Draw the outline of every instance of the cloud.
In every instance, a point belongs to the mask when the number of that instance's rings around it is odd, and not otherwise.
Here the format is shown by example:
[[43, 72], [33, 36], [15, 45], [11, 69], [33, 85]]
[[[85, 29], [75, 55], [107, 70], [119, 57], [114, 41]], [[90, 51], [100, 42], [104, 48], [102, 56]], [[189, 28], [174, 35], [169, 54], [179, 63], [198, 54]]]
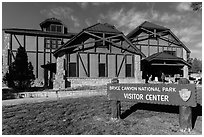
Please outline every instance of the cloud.
[[191, 53], [198, 54], [196, 53], [200, 53], [202, 52], [198, 49], [191, 49]]
[[90, 2], [80, 2], [76, 3], [83, 9], [86, 9], [88, 7], [89, 3]]
[[98, 6], [107, 5], [111, 3], [112, 2], [78, 2], [77, 4], [83, 9], [87, 9], [87, 7], [92, 6]]
[[79, 27], [80, 26], [79, 21], [80, 20], [72, 15], [70, 17], [73, 22], [74, 22], [74, 26], [77, 27]]
[[88, 18], [84, 20], [86, 21], [85, 22], [87, 26], [91, 26], [92, 25], [90, 19]]
[[71, 8], [67, 7], [56, 7], [54, 8], [41, 10], [40, 13], [46, 16], [50, 17], [54, 17], [62, 19], [62, 18], [67, 19], [71, 18], [70, 17], [70, 15], [73, 11]]
[[79, 19], [75, 16], [71, 14], [74, 12], [73, 9], [72, 9], [69, 7], [53, 7], [55, 8], [41, 10], [40, 13], [50, 18], [53, 17], [60, 19], [67, 19], [73, 21], [73, 23], [75, 27], [79, 27], [80, 26]]
[[197, 36], [201, 36], [202, 35], [202, 31], [199, 27], [193, 26], [189, 27], [182, 28], [184, 27], [180, 28], [178, 28], [173, 32], [178, 35], [179, 38], [180, 36], [180, 40], [187, 43], [190, 42], [196, 41], [197, 40], [196, 38]]
[[95, 6], [107, 5], [111, 3], [112, 2], [91, 2], [92, 5]]
[[165, 13], [160, 16], [157, 17], [159, 17], [161, 22], [165, 22], [165, 23], [178, 21], [183, 17], [180, 15], [171, 14], [171, 16], [169, 13]]
[[202, 42], [200, 42], [196, 44], [195, 47], [200, 48], [202, 47]]
[[120, 10], [116, 11], [109, 11], [108, 15], [107, 16], [108, 19], [112, 22], [114, 23], [112, 24], [116, 24], [116, 27], [121, 28], [127, 28], [126, 32], [127, 31], [131, 31], [130, 30], [135, 28], [139, 25], [146, 20], [147, 20], [147, 14], [148, 16], [147, 12], [139, 12], [135, 10], [137, 9], [133, 8], [129, 9], [131, 10], [125, 11], [122, 7]]
[[189, 2], [182, 2], [184, 3], [180, 3], [176, 6], [176, 10], [180, 12], [188, 11], [192, 11], [191, 7], [191, 3]]

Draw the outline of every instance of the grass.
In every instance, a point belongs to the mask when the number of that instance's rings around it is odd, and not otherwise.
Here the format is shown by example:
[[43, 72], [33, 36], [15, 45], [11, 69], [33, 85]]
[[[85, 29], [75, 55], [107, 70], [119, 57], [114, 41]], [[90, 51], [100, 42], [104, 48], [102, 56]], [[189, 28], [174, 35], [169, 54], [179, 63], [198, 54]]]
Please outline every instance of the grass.
[[[140, 104], [136, 105], [127, 102], [122, 104], [122, 119], [118, 121], [111, 121], [111, 103], [106, 96], [92, 96], [94, 97], [74, 98], [69, 98], [56, 101], [48, 101], [39, 103], [25, 104], [10, 106], [2, 106], [2, 134], [5, 135], [72, 135], [118, 135], [122, 134], [125, 135], [132, 134], [130, 135], [151, 134], [184, 134], [179, 132], [178, 113], [178, 107], [155, 105], [150, 105]], [[202, 126], [200, 130], [195, 127], [193, 134], [202, 134]], [[197, 120], [201, 121], [201, 118], [197, 119]]]

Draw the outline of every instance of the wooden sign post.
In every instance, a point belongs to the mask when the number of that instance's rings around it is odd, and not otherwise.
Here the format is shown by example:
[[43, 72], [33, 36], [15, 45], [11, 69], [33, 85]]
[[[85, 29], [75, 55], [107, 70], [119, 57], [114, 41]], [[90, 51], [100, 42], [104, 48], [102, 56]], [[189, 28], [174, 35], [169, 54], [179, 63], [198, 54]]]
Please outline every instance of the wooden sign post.
[[116, 120], [120, 118], [121, 110], [121, 101], [133, 101], [137, 103], [162, 104], [160, 105], [172, 105], [179, 106], [179, 122], [181, 131], [185, 132], [187, 131], [191, 131], [192, 129], [192, 111], [191, 107], [196, 107], [197, 104], [196, 99], [196, 85], [194, 84], [187, 84], [189, 80], [181, 79], [179, 83], [180, 84], [128, 84], [122, 83], [120, 84], [118, 79], [113, 79], [111, 84], [107, 84], [107, 87], [108, 99], [111, 100], [112, 106], [112, 119]]
[[[192, 108], [189, 106], [179, 106], [179, 117], [180, 131], [183, 132], [190, 132], [192, 129]], [[184, 78], [180, 79], [178, 83], [181, 84], [188, 84], [190, 83], [188, 79]]]
[[[121, 111], [121, 102], [118, 100], [111, 100], [111, 102], [112, 108], [111, 106], [112, 110], [112, 115], [111, 119], [115, 121], [116, 120], [120, 119]], [[119, 80], [115, 78], [114, 80], [113, 78], [111, 82], [114, 86], [114, 84], [118, 84], [119, 82]]]

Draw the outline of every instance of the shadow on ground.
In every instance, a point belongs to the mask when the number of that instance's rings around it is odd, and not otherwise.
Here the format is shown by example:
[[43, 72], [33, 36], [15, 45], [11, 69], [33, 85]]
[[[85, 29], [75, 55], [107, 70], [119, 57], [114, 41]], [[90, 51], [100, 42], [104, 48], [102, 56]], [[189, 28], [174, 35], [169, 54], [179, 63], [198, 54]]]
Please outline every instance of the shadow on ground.
[[[130, 115], [134, 112], [138, 110], [147, 110], [151, 111], [160, 112], [170, 113], [179, 114], [179, 106], [162, 105], [153, 104], [139, 103], [137, 104], [136, 104], [132, 106], [128, 109], [123, 112], [120, 117], [122, 119], [124, 119]], [[196, 120], [198, 116], [202, 116], [202, 106], [199, 104], [198, 103], [196, 107], [192, 107], [192, 124], [193, 128], [194, 128]]]

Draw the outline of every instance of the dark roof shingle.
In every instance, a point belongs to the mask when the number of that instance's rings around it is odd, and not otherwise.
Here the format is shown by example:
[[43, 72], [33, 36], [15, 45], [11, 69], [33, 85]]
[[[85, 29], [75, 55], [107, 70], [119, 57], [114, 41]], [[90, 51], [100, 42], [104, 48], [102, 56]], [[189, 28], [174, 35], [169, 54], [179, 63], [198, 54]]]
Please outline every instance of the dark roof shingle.
[[107, 23], [101, 24], [103, 23], [98, 23], [85, 29], [83, 30], [88, 31], [94, 31], [99, 32], [114, 33], [119, 33], [117, 34], [123, 33], [119, 31], [115, 28], [116, 27]]

